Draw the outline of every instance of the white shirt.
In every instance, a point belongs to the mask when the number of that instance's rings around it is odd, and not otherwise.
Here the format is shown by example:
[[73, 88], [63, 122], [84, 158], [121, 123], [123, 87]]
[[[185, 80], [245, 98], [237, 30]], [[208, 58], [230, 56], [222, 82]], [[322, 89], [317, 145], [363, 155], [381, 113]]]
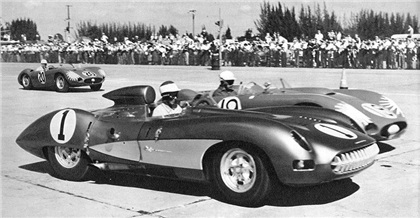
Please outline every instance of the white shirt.
[[182, 108], [178, 105], [177, 106], [175, 109], [173, 109], [169, 106], [166, 104], [162, 103], [155, 108], [153, 112], [153, 116], [164, 116], [170, 114], [177, 114], [182, 112]]

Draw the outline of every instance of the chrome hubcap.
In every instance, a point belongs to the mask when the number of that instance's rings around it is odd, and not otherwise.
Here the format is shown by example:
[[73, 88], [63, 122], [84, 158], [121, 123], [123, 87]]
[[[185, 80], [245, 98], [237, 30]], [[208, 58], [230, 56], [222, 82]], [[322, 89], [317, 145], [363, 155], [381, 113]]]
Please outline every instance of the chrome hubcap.
[[254, 185], [256, 180], [256, 167], [255, 162], [252, 156], [243, 150], [238, 148], [235, 148], [228, 151], [222, 156], [221, 163], [220, 167], [221, 177], [226, 186], [232, 190], [238, 193], [242, 193], [247, 191], [251, 189]]
[[81, 154], [81, 150], [80, 149], [76, 149], [64, 147], [57, 146], [56, 148], [55, 146], [55, 157], [59, 164], [65, 168], [72, 168], [76, 166], [80, 161]]
[[58, 77], [56, 83], [58, 88], [61, 89], [64, 87], [64, 79], [62, 77]]
[[23, 86], [27, 87], [29, 84], [29, 77], [25, 75], [22, 79]]

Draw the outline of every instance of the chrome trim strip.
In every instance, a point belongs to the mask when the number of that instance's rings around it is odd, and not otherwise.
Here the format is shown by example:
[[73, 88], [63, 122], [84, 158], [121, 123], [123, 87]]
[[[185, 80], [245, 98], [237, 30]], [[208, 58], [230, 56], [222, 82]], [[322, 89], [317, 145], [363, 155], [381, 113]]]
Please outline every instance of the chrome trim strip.
[[203, 170], [202, 161], [205, 152], [213, 145], [222, 141], [223, 140], [191, 139], [174, 139], [172, 140], [161, 140], [131, 141], [122, 141], [90, 146], [89, 149], [111, 156], [118, 158], [134, 161], [141, 163], [160, 165], [163, 166]]

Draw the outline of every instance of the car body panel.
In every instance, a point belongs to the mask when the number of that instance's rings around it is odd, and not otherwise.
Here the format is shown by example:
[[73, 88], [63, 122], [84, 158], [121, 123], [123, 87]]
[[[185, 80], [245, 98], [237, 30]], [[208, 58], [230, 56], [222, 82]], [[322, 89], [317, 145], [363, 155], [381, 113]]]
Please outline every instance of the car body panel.
[[[336, 121], [326, 116], [315, 116], [324, 109], [302, 108], [296, 112], [286, 106], [283, 115], [280, 109], [276, 109], [276, 114], [266, 113], [267, 108], [256, 111], [229, 110], [207, 107], [187, 107], [182, 113], [163, 117], [150, 117], [150, 110], [153, 110], [154, 90], [149, 86], [136, 86], [121, 89], [103, 95], [116, 103], [113, 107], [92, 111], [70, 108], [54, 111], [38, 119], [22, 132], [16, 140], [17, 144], [25, 150], [41, 158], [45, 158], [45, 146], [61, 146], [82, 149], [93, 162], [93, 166], [109, 170], [139, 171], [143, 174], [204, 181], [209, 179], [206, 173], [206, 160], [212, 157], [212, 150], [216, 150], [233, 143], [250, 145], [264, 157], [269, 168], [273, 169], [276, 177], [284, 184], [295, 185], [310, 185], [350, 177], [364, 170], [374, 163], [374, 159], [379, 151], [374, 139], [350, 127], [342, 126]], [[308, 161], [314, 165], [309, 169], [300, 169], [297, 165], [300, 161]], [[368, 153], [362, 154], [363, 149], [371, 148]], [[339, 165], [340, 170], [336, 170], [335, 165]], [[326, 110], [326, 114], [332, 111]]]

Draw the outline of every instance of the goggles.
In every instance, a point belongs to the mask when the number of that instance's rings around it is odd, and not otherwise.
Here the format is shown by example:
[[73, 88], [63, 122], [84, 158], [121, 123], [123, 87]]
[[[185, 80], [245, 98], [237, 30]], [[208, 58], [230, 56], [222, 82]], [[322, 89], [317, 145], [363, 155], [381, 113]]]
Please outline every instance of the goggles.
[[170, 93], [165, 93], [161, 96], [164, 98], [176, 99], [178, 94], [178, 92], [168, 92]]
[[229, 85], [233, 85], [234, 81], [235, 80], [225, 80], [225, 82]]

